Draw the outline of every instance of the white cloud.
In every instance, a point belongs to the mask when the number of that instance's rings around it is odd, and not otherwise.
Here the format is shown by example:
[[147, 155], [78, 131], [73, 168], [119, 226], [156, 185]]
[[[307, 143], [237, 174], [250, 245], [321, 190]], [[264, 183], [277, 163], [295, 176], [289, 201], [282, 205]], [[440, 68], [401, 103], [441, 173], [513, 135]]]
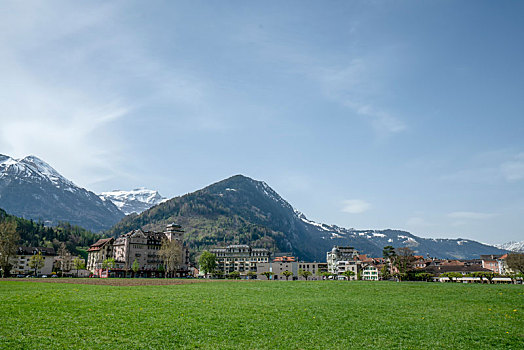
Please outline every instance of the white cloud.
[[385, 70], [386, 62], [373, 56], [369, 56], [364, 58], [354, 58], [346, 67], [338, 67], [324, 68], [320, 70], [316, 74], [323, 88], [324, 92], [328, 97], [349, 108], [355, 113], [369, 120], [376, 133], [380, 136], [402, 132], [407, 128], [405, 122], [378, 106], [380, 104], [376, 102], [380, 95], [386, 93], [384, 88], [385, 80], [380, 72]]
[[[93, 60], [100, 52], [94, 47], [106, 42], [88, 34], [113, 17], [115, 9], [108, 5], [75, 11], [66, 5], [60, 11], [44, 3], [38, 3], [27, 7], [20, 3], [8, 3], [9, 10], [0, 15], [2, 26], [9, 26], [10, 31], [4, 31], [0, 41], [0, 73], [2, 80], [0, 87], [0, 152], [19, 158], [32, 154], [44, 159], [65, 176], [82, 186], [98, 181], [102, 178], [123, 175], [115, 166], [124, 143], [113, 124], [122, 122], [134, 107], [117, 92], [109, 92], [103, 78], [99, 78], [87, 62]], [[72, 13], [64, 15], [63, 11]]]
[[352, 214], [357, 214], [362, 213], [367, 211], [371, 208], [371, 204], [363, 200], [357, 199], [353, 199], [349, 200], [345, 200], [343, 201], [343, 205], [342, 212], [344, 212]]
[[[375, 108], [375, 107], [367, 105], [357, 106], [353, 105], [352, 108], [354, 108], [359, 115], [366, 116], [372, 120], [372, 124], [376, 131], [380, 133], [396, 133], [406, 130], [406, 124], [399, 119], [394, 117], [388, 113], [384, 111]], [[351, 105], [348, 101], [346, 104]]]
[[[377, 135], [381, 137], [401, 132], [407, 129], [406, 123], [378, 101], [390, 92], [391, 73], [399, 70], [396, 62], [403, 61], [398, 59], [400, 50], [393, 45], [389, 47], [381, 48], [381, 52], [372, 52], [366, 55], [354, 55], [344, 64], [340, 64], [339, 57], [326, 55], [318, 51], [313, 54], [309, 48], [282, 42], [276, 37], [268, 37], [268, 33], [262, 32], [250, 25], [246, 30], [241, 31], [237, 38], [244, 43], [258, 42], [261, 55], [274, 59], [275, 52], [278, 52], [278, 61], [287, 61], [300, 74], [307, 76], [319, 86], [323, 94], [329, 99], [347, 108], [352, 112], [368, 120]], [[359, 23], [350, 23], [350, 31], [354, 32]], [[337, 62], [330, 65], [329, 62]]]
[[[148, 115], [138, 115], [138, 110], [144, 106], [157, 105], [159, 101], [182, 107], [185, 111], [177, 117], [177, 125], [187, 125], [201, 129], [220, 128], [222, 124], [203, 118], [202, 102], [206, 84], [199, 79], [166, 65], [147, 51], [136, 31], [120, 20], [126, 9], [124, 4], [99, 5], [38, 2], [28, 5], [20, 2], [0, 3], [0, 75], [2, 79], [0, 86], [0, 152], [17, 158], [32, 154], [42, 158], [64, 175], [82, 187], [113, 179], [129, 176], [123, 169], [138, 158], [126, 157], [134, 145], [137, 135], [130, 134], [132, 121], [139, 118], [146, 119]], [[138, 85], [143, 91], [135, 91]]]
[[493, 213], [472, 212], [466, 211], [456, 211], [458, 212], [453, 212], [448, 214], [447, 216], [454, 219], [471, 220], [483, 220], [491, 218], [497, 215]]

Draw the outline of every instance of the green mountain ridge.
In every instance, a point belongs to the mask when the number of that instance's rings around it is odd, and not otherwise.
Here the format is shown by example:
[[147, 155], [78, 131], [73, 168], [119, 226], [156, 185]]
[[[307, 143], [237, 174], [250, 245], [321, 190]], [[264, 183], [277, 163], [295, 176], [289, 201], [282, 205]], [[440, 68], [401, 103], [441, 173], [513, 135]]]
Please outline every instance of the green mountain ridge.
[[184, 227], [186, 243], [193, 252], [230, 244], [248, 244], [254, 247], [265, 247], [274, 252], [290, 252], [301, 259], [311, 261], [325, 261], [327, 251], [335, 245], [348, 245], [353, 246], [363, 253], [373, 256], [381, 256], [383, 246], [392, 245], [396, 247], [409, 246], [418, 254], [426, 256], [461, 259], [476, 258], [481, 254], [501, 254], [506, 251], [466, 239], [430, 239], [417, 237], [408, 232], [397, 230], [360, 230], [346, 229], [333, 225], [319, 224], [308, 220], [265, 183], [240, 175], [236, 175], [192, 193], [177, 197], [155, 206], [139, 215], [129, 215], [111, 229], [105, 233], [114, 237], [134, 229], [162, 230], [167, 223], [176, 222]]
[[81, 255], [85, 258], [87, 258], [85, 251], [80, 247], [88, 247], [103, 236], [92, 232], [81, 227], [72, 225], [66, 222], [62, 222], [54, 227], [47, 227], [41, 222], [37, 222], [8, 214], [5, 210], [0, 209], [0, 222], [13, 219], [16, 223], [16, 230], [20, 237], [19, 245], [30, 247], [44, 247], [53, 248], [57, 251], [61, 244], [65, 243], [68, 250], [73, 253]]

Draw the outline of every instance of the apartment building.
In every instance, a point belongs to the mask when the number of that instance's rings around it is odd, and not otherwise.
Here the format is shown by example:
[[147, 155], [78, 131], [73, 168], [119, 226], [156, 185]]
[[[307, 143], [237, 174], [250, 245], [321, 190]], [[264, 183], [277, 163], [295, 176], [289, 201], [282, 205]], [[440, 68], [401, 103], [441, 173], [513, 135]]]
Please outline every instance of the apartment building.
[[501, 273], [502, 271], [501, 264], [499, 263], [499, 259], [503, 256], [501, 255], [481, 255], [482, 265], [482, 267], [496, 273]]
[[361, 278], [362, 280], [371, 281], [378, 281], [379, 279], [379, 272], [378, 268], [374, 265], [368, 265], [364, 267], [363, 267], [361, 271]]
[[106, 238], [104, 239], [100, 239], [92, 245], [90, 247], [88, 250], [88, 259], [86, 269], [94, 273], [102, 269], [105, 260], [113, 257], [113, 246], [114, 238]]
[[224, 248], [215, 248], [210, 250], [216, 257], [217, 267], [215, 267], [226, 275], [234, 271], [238, 271], [241, 276], [245, 276], [250, 272], [257, 272], [257, 264], [265, 263], [269, 263], [271, 255], [268, 249], [262, 248], [252, 248], [247, 245], [230, 245]]
[[[267, 263], [258, 263], [256, 271], [258, 279], [267, 280], [267, 277], [262, 273], [267, 272], [272, 272], [271, 280], [305, 280], [305, 278], [299, 275], [299, 270], [308, 271], [312, 274], [307, 280], [318, 280], [323, 279], [322, 273], [327, 272], [327, 263], [309, 262], [287, 261], [275, 261]], [[287, 278], [283, 273], [285, 271], [289, 271], [293, 274]]]
[[23, 275], [35, 273], [34, 269], [29, 266], [29, 262], [34, 255], [41, 254], [43, 259], [44, 264], [42, 268], [41, 268], [36, 271], [37, 275], [48, 275], [52, 273], [53, 269], [53, 265], [56, 254], [54, 248], [40, 247], [19, 247], [16, 256], [9, 260], [13, 266], [10, 272], [12, 275], [25, 274]]
[[326, 260], [327, 262], [328, 272], [334, 275], [338, 275], [345, 271], [349, 268], [351, 269], [350, 265], [355, 265], [348, 262], [353, 262], [358, 261], [358, 251], [354, 247], [344, 246], [334, 246], [331, 251], [327, 252], [327, 256]]

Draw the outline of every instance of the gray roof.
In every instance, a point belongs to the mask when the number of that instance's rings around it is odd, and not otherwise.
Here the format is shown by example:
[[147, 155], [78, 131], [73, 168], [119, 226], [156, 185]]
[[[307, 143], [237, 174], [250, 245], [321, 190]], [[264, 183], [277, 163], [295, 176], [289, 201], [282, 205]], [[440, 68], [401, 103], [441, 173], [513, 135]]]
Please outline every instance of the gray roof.
[[39, 253], [39, 252], [43, 254], [41, 255], [48, 256], [52, 256], [56, 255], [54, 248], [40, 247], [19, 247], [17, 253], [17, 255], [35, 255]]

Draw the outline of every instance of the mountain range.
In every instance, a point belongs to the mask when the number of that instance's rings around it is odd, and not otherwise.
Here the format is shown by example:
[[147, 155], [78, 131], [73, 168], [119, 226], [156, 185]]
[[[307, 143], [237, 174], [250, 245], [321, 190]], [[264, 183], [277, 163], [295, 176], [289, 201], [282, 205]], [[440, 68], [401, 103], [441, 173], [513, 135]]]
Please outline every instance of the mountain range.
[[523, 252], [524, 254], [524, 241], [517, 242], [513, 241], [509, 242], [501, 244], [496, 244], [495, 247], [506, 250], [514, 252]]
[[55, 225], [63, 221], [95, 231], [106, 230], [107, 234], [116, 236], [138, 228], [161, 230], [168, 223], [175, 222], [185, 227], [187, 244], [195, 251], [235, 243], [248, 244], [258, 247], [266, 247], [276, 252], [288, 252], [304, 260], [324, 261], [326, 252], [336, 245], [350, 245], [362, 252], [374, 256], [381, 256], [383, 247], [387, 245], [411, 247], [418, 255], [446, 258], [475, 258], [482, 254], [501, 254], [514, 248], [503, 246], [498, 248], [467, 239], [431, 239], [418, 237], [408, 232], [397, 230], [357, 230], [319, 223], [310, 220], [286, 201], [267, 184], [241, 175], [237, 175], [213, 184], [195, 192], [167, 200], [156, 191], [144, 189], [104, 192], [99, 196], [76, 185], [61, 175], [48, 164], [33, 155], [18, 160], [0, 154], [0, 207], [11, 214], [29, 219], [44, 221], [47, 225]]
[[61, 222], [68, 222], [96, 232], [109, 229], [126, 215], [132, 213], [140, 213], [149, 208], [166, 200], [156, 191], [143, 188], [127, 191], [117, 190], [109, 192], [104, 192], [99, 195], [78, 186], [63, 176], [47, 163], [35, 156], [28, 156], [18, 160], [0, 153], [0, 207], [13, 215], [37, 221], [43, 221], [46, 225], [54, 226]]
[[137, 228], [154, 229], [162, 229], [167, 223], [174, 222], [182, 225], [186, 229], [185, 240], [194, 251], [235, 243], [269, 248], [277, 252], [289, 252], [303, 260], [324, 261], [326, 257], [326, 252], [336, 245], [350, 245], [371, 256], [382, 256], [383, 246], [391, 245], [395, 247], [408, 246], [420, 255], [442, 258], [463, 259], [477, 258], [482, 254], [504, 254], [504, 250], [467, 239], [431, 239], [418, 237], [408, 232], [396, 230], [358, 230], [323, 224], [308, 220], [306, 216], [294, 208], [269, 186], [265, 183], [241, 175], [237, 175], [181, 197], [176, 197], [147, 210], [139, 215], [129, 215], [112, 228], [108, 233], [115, 236]]
[[0, 207], [9, 213], [17, 216], [38, 221], [42, 221], [47, 225], [56, 225], [60, 222], [66, 221], [74, 225], [78, 225], [93, 231], [100, 231], [112, 226], [126, 216], [110, 201], [104, 201], [94, 193], [78, 186], [61, 175], [47, 163], [34, 156], [28, 156], [22, 159], [15, 159], [5, 155], [0, 155]]
[[109, 200], [114, 204], [125, 214], [137, 213], [138, 214], [154, 206], [167, 200], [167, 198], [163, 197], [156, 191], [142, 188], [131, 190], [129, 191], [117, 190], [99, 193], [99, 197], [106, 201]]

